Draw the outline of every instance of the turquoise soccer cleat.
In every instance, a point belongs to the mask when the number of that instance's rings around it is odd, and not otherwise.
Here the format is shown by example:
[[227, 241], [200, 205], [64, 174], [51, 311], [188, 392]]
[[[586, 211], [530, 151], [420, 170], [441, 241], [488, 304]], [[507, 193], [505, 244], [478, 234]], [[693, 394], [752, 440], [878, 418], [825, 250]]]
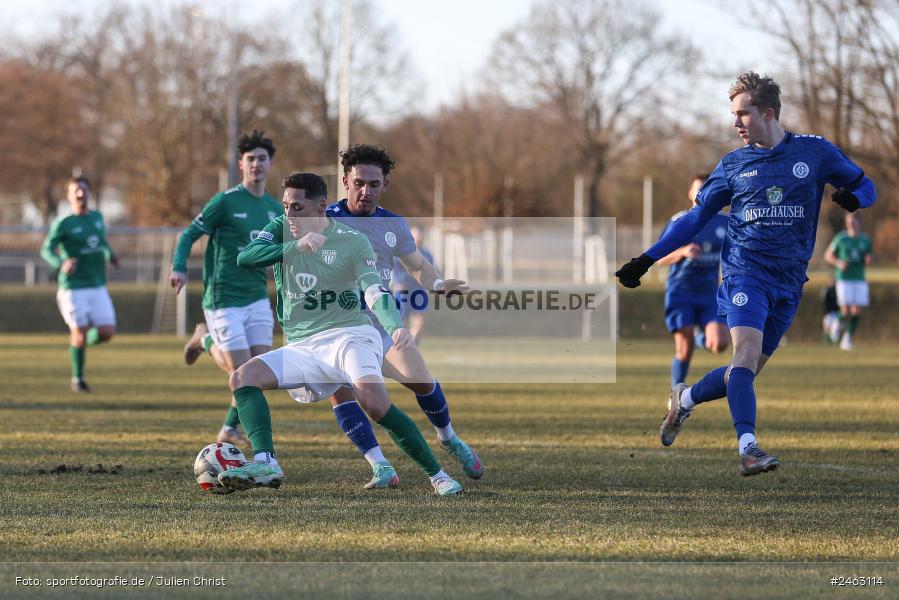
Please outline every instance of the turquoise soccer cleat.
[[378, 461], [373, 466], [373, 476], [370, 482], [365, 485], [363, 489], [382, 489], [395, 488], [399, 486], [400, 480], [397, 473], [390, 463], [383, 461]]
[[473, 479], [480, 479], [483, 475], [483, 467], [480, 461], [478, 454], [463, 441], [459, 437], [454, 435], [451, 439], [446, 442], [441, 441], [440, 446], [451, 455], [457, 459], [466, 475]]
[[447, 476], [431, 481], [437, 495], [444, 496], [449, 496], [462, 494], [464, 490], [460, 483], [447, 475]]
[[248, 462], [241, 466], [228, 469], [218, 475], [219, 482], [226, 487], [234, 491], [242, 491], [258, 487], [279, 488], [284, 478], [284, 473], [280, 466], [262, 462]]

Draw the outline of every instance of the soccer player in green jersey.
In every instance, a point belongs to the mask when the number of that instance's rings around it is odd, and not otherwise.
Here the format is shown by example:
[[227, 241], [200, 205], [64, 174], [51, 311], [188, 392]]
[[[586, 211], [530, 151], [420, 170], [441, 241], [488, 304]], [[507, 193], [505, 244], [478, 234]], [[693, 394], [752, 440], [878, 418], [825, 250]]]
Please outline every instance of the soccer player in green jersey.
[[[276, 149], [271, 139], [257, 129], [239, 139], [237, 148], [243, 183], [212, 197], [202, 211], [182, 233], [175, 248], [170, 283], [179, 293], [187, 281], [187, 263], [192, 245], [203, 235], [209, 235], [205, 256], [203, 278], [204, 288], [202, 304], [206, 323], [197, 325], [193, 336], [185, 347], [185, 360], [190, 366], [205, 351], [210, 354], [217, 365], [229, 375], [252, 357], [271, 351], [274, 321], [268, 295], [266, 268], [243, 269], [237, 265], [237, 256], [263, 228], [282, 212], [281, 203], [266, 192], [266, 183]], [[232, 402], [216, 441], [236, 444], [247, 441], [237, 428], [239, 421], [236, 405]]]
[[295, 173], [284, 180], [283, 204], [285, 213], [270, 224], [238, 255], [238, 265], [251, 268], [274, 266], [278, 298], [277, 311], [288, 345], [251, 359], [231, 374], [230, 383], [241, 419], [253, 445], [254, 461], [221, 473], [218, 481], [235, 491], [259, 486], [280, 487], [284, 474], [275, 457], [270, 413], [263, 389], [289, 389], [295, 399], [305, 403], [330, 397], [340, 387], [349, 387], [366, 413], [388, 431], [398, 446], [424, 470], [438, 495], [454, 495], [462, 492], [462, 486], [443, 471], [414, 422], [389, 401], [381, 370], [383, 348], [380, 335], [361, 308], [360, 293], [397, 348], [415, 344], [410, 332], [405, 327], [391, 295], [382, 287], [373, 250], [365, 235], [325, 215], [327, 188], [323, 178], [311, 173]]
[[865, 266], [872, 262], [872, 245], [869, 237], [861, 232], [858, 217], [852, 213], [845, 215], [845, 230], [836, 235], [826, 250], [825, 261], [835, 267], [835, 271], [837, 302], [840, 308], [840, 327], [841, 334], [840, 349], [848, 351], [852, 349], [851, 338], [858, 326], [861, 308], [869, 305], [869, 289], [865, 277]]
[[88, 208], [91, 190], [88, 180], [83, 177], [74, 177], [67, 182], [67, 198], [72, 210], [72, 215], [59, 217], [54, 221], [42, 246], [41, 256], [58, 274], [57, 304], [63, 318], [70, 330], [71, 388], [73, 392], [89, 392], [90, 388], [84, 378], [86, 346], [108, 341], [115, 335], [116, 321], [114, 308], [106, 286], [106, 261], [118, 269], [118, 261], [106, 238], [103, 217], [99, 212]]

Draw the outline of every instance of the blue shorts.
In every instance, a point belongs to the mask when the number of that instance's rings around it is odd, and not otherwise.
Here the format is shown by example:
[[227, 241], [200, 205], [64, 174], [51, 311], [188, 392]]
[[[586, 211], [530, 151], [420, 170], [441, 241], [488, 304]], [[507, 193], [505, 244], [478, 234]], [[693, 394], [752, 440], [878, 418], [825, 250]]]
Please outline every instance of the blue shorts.
[[375, 315], [366, 307], [365, 312], [370, 320], [372, 325], [378, 332], [381, 337], [383, 349], [383, 355], [386, 355], [387, 351], [393, 346], [392, 338], [383, 327]]
[[718, 315], [718, 306], [714, 297], [710, 294], [699, 297], [678, 295], [670, 297], [666, 294], [665, 309], [665, 324], [668, 330], [672, 333], [683, 328], [698, 325], [703, 328], [712, 321], [725, 322]]
[[772, 286], [751, 278], [737, 278], [724, 281], [717, 292], [719, 314], [725, 316], [729, 328], [744, 326], [755, 328], [763, 333], [762, 354], [769, 356], [775, 351], [794, 318], [802, 295], [801, 290], [791, 290]]

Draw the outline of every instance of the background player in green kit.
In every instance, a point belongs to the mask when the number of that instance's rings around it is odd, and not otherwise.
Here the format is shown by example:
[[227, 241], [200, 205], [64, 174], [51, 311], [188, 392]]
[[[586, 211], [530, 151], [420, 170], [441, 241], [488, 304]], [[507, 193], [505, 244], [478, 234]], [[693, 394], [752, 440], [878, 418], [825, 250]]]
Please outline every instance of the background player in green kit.
[[[237, 256], [265, 226], [282, 212], [281, 203], [266, 192], [266, 181], [276, 149], [262, 131], [254, 130], [239, 139], [237, 149], [239, 154], [242, 183], [211, 198], [202, 211], [180, 236], [174, 254], [170, 283], [179, 293], [187, 280], [187, 263], [192, 245], [203, 235], [209, 235], [205, 256], [203, 277], [204, 289], [202, 304], [206, 323], [197, 325], [193, 336], [185, 347], [185, 362], [192, 365], [204, 350], [209, 353], [220, 368], [229, 374], [253, 357], [271, 350], [274, 321], [268, 295], [266, 268], [243, 269], [237, 265]], [[232, 402], [216, 441], [234, 443], [247, 442], [237, 429], [239, 421], [236, 405]]]
[[88, 180], [82, 176], [69, 179], [67, 186], [67, 198], [72, 210], [72, 215], [59, 217], [52, 224], [41, 250], [41, 256], [50, 266], [58, 271], [57, 303], [61, 314], [70, 330], [70, 353], [72, 369], [71, 388], [73, 392], [89, 392], [90, 388], [84, 378], [86, 346], [110, 340], [115, 333], [116, 321], [114, 308], [106, 286], [106, 261], [118, 268], [118, 260], [107, 242], [103, 217], [99, 212], [88, 208], [91, 189]]
[[381, 372], [383, 347], [380, 335], [362, 309], [360, 290], [367, 305], [399, 349], [415, 343], [410, 332], [404, 328], [392, 296], [381, 284], [372, 247], [365, 235], [325, 215], [327, 185], [321, 177], [310, 173], [295, 173], [284, 180], [283, 204], [285, 213], [267, 226], [237, 258], [241, 266], [259, 268], [274, 265], [278, 297], [278, 314], [288, 345], [250, 360], [231, 375], [230, 383], [238, 409], [253, 446], [254, 461], [219, 474], [219, 482], [236, 491], [257, 486], [279, 487], [284, 475], [274, 456], [270, 410], [263, 389], [289, 389], [295, 399], [305, 403], [330, 397], [339, 387], [350, 387], [369, 416], [387, 430], [400, 448], [428, 475], [437, 495], [454, 495], [462, 492], [462, 486], [443, 471], [414, 422], [402, 411], [390, 403]]
[[870, 238], [861, 232], [858, 217], [850, 212], [845, 217], [845, 230], [838, 233], [831, 242], [825, 254], [825, 261], [835, 267], [835, 274], [837, 302], [840, 308], [840, 329], [841, 335], [840, 348], [847, 351], [852, 349], [851, 338], [858, 326], [861, 308], [869, 305], [869, 289], [865, 277], [865, 266], [872, 261], [872, 246]]

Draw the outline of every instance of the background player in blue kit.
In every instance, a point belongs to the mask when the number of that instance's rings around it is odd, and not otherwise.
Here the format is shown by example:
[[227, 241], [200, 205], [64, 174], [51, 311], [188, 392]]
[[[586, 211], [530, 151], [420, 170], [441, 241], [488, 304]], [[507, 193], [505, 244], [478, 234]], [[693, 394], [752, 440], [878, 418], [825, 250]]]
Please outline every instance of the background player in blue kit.
[[719, 312], [726, 316], [734, 347], [732, 364], [712, 370], [693, 386], [675, 385], [669, 394], [668, 411], [660, 429], [662, 445], [671, 445], [695, 405], [727, 396], [738, 441], [741, 474], [746, 476], [775, 469], [781, 462], [758, 447], [755, 435], [756, 405], [754, 378], [767, 362], [796, 314], [814, 245], [822, 196], [826, 183], [836, 187], [831, 200], [849, 212], [874, 204], [877, 195], [873, 184], [838, 148], [818, 135], [798, 135], [784, 130], [780, 124], [780, 88], [772, 79], [750, 72], [740, 75], [729, 91], [735, 128], [746, 145], [725, 155], [701, 189], [695, 207], [675, 223], [656, 244], [615, 272], [622, 286], [635, 288], [652, 264], [688, 241], [727, 204], [731, 206], [728, 234], [722, 249], [723, 282], [718, 291]]
[[[327, 207], [327, 215], [365, 234], [373, 247], [383, 288], [388, 290], [394, 258], [399, 259], [407, 270], [418, 275], [418, 279], [424, 288], [438, 292], [465, 291], [464, 281], [452, 279], [443, 280], [434, 266], [419, 251], [404, 218], [380, 207], [378, 203], [389, 182], [387, 177], [395, 164], [383, 147], [362, 144], [351, 146], [340, 153], [344, 174], [343, 181], [348, 197]], [[380, 327], [384, 346], [383, 375], [399, 382], [415, 393], [419, 406], [434, 427], [441, 447], [458, 460], [466, 475], [476, 480], [483, 475], [483, 467], [477, 453], [456, 435], [451, 422], [447, 402], [439, 384], [429, 371], [420, 350], [414, 345], [404, 348], [391, 347], [390, 337]], [[375, 443], [368, 420], [351, 397], [342, 396], [338, 394], [334, 408], [338, 423], [373, 466], [374, 474], [370, 487], [386, 487], [395, 485], [396, 475], [392, 468], [379, 457], [375, 462], [365, 446]]]
[[[675, 341], [675, 357], [672, 362], [671, 371], [672, 386], [685, 381], [694, 349], [694, 327], [701, 332], [695, 344], [701, 345], [713, 353], [720, 353], [728, 347], [728, 335], [722, 319], [718, 315], [718, 309], [715, 293], [718, 286], [720, 263], [720, 250], [727, 231], [728, 217], [717, 213], [689, 243], [675, 250], [656, 263], [663, 266], [671, 264], [666, 282], [665, 311], [665, 324]], [[696, 174], [687, 193], [691, 203], [696, 207], [696, 195], [709, 174]], [[688, 212], [682, 211], [673, 216], [662, 232], [662, 237], [676, 221]]]

